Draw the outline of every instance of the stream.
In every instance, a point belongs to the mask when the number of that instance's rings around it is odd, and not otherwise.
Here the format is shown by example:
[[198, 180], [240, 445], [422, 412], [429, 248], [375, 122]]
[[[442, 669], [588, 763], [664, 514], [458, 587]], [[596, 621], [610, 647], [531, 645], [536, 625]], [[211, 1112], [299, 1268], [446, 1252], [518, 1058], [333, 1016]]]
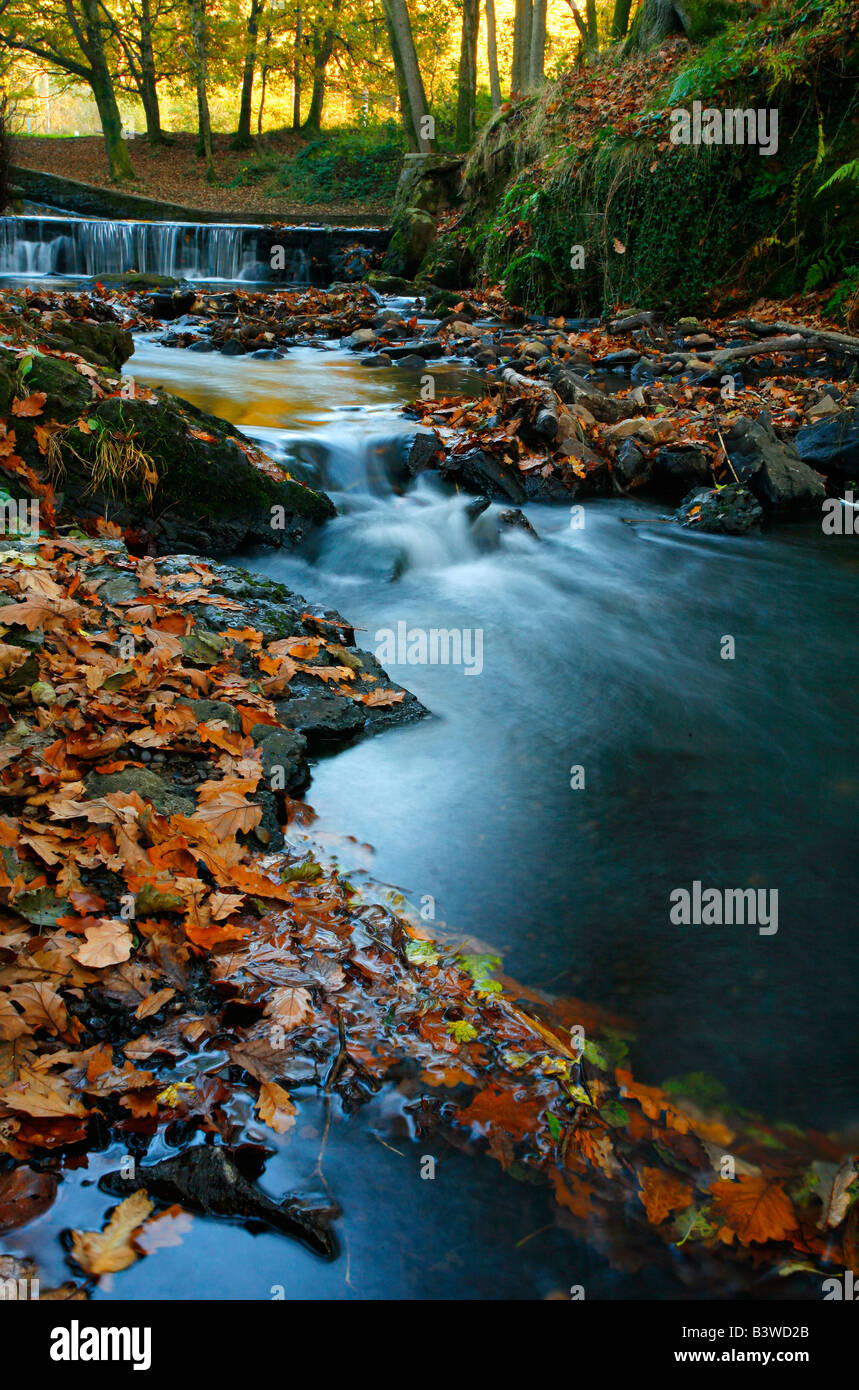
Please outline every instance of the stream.
[[[690, 535], [665, 520], [667, 512], [640, 500], [588, 501], [580, 529], [566, 506], [525, 508], [541, 541], [497, 526], [498, 505], [471, 524], [465, 496], [425, 478], [404, 493], [391, 482], [410, 423], [398, 410], [419, 391], [419, 375], [397, 368], [366, 368], [347, 351], [294, 348], [278, 362], [175, 351], [140, 338], [124, 375], [166, 388], [242, 427], [298, 477], [328, 490], [340, 512], [304, 555], [262, 550], [236, 560], [342, 612], [355, 626], [357, 643], [373, 651], [382, 628], [481, 630], [482, 666], [383, 664], [434, 716], [318, 760], [306, 798], [318, 815], [311, 832], [358, 882], [366, 872], [430, 907], [426, 927], [500, 954], [505, 972], [532, 988], [580, 997], [626, 1018], [635, 1034], [629, 1061], [639, 1081], [655, 1083], [692, 1070], [713, 1074], [740, 1104], [801, 1126], [859, 1132], [859, 1058], [852, 1049], [857, 974], [854, 859], [859, 787], [854, 705], [859, 656], [850, 636], [859, 550], [853, 537], [826, 537], [812, 522], [742, 539]], [[176, 1245], [99, 1286], [97, 1297], [362, 1298], [547, 1298], [582, 1283], [589, 1298], [698, 1296], [652, 1266], [619, 1271], [564, 1229], [564, 1214], [542, 1189], [504, 1176], [494, 1162], [445, 1150], [433, 1182], [419, 1177], [423, 1142], [411, 1139], [398, 1096], [387, 1089], [354, 1116], [333, 1115], [324, 1176], [341, 1205], [342, 1256], [329, 1266], [283, 1238], [195, 1218]], [[699, 880], [706, 886], [778, 889], [778, 932], [764, 936], [753, 926], [678, 926], [669, 921], [669, 893]], [[305, 1185], [318, 1154], [325, 1102], [302, 1093], [302, 1123], [269, 1164], [262, 1184], [273, 1194]], [[95, 1183], [117, 1160], [112, 1152], [92, 1156], [80, 1183], [63, 1183], [50, 1221], [98, 1228], [105, 1205]], [[457, 364], [433, 365], [437, 394], [484, 390], [483, 378]], [[62, 1262], [44, 1219], [29, 1227], [32, 1256], [63, 1278]], [[723, 636], [735, 638], [735, 660], [721, 659]], [[585, 786], [571, 787], [572, 767], [583, 768]], [[159, 1137], [146, 1161], [168, 1153]]]

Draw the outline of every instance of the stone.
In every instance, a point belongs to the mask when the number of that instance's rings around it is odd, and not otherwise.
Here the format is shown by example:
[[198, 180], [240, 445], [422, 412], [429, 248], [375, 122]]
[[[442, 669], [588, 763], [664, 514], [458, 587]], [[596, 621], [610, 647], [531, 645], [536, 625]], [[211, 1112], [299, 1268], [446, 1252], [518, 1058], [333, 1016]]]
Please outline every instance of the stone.
[[175, 793], [161, 777], [147, 769], [128, 768], [118, 772], [106, 774], [90, 773], [84, 780], [90, 799], [99, 799], [113, 792], [135, 792], [144, 800], [150, 801], [160, 813], [169, 816], [174, 814], [193, 815], [196, 809], [194, 801]]
[[795, 438], [797, 452], [804, 463], [826, 475], [835, 474], [841, 479], [859, 480], [859, 412], [851, 407], [819, 420], [800, 429]]
[[696, 489], [686, 497], [673, 517], [683, 526], [710, 534], [742, 535], [760, 528], [763, 518], [763, 509], [755, 497], [748, 489], [736, 484], [730, 484], [720, 488]]
[[739, 481], [747, 485], [767, 509], [782, 515], [795, 515], [807, 512], [820, 504], [826, 495], [825, 485], [821, 476], [804, 462], [795, 447], [778, 439], [773, 430], [768, 412], [762, 411], [756, 419], [738, 416], [725, 437], [725, 447]]
[[309, 771], [306, 761], [307, 741], [300, 733], [270, 725], [261, 724], [251, 727], [250, 736], [262, 753], [263, 775], [270, 780], [277, 769], [282, 769], [284, 785], [278, 789], [290, 794], [304, 788], [309, 780]]

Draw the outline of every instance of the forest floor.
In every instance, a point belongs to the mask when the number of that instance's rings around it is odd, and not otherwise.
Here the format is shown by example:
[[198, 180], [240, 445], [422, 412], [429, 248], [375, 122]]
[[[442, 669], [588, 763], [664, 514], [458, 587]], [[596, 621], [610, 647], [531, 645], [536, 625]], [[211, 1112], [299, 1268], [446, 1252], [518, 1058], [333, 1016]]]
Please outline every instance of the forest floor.
[[[328, 222], [334, 218], [373, 223], [386, 221], [390, 212], [390, 196], [387, 192], [372, 197], [332, 198], [325, 189], [320, 189], [318, 199], [302, 200], [292, 188], [278, 187], [276, 168], [279, 155], [285, 165], [307, 147], [307, 140], [290, 132], [266, 135], [263, 146], [249, 150], [233, 150], [229, 135], [214, 135], [214, 154], [217, 182], [208, 183], [203, 162], [196, 154], [196, 137], [190, 134], [171, 134], [169, 145], [156, 150], [140, 137], [127, 143], [135, 175], [134, 183], [127, 186], [127, 192], [173, 202], [193, 209], [219, 210], [228, 215], [246, 214], [250, 220], [274, 215], [285, 220], [319, 220]], [[29, 136], [16, 139], [12, 161], [20, 166], [69, 178], [98, 187], [112, 188], [102, 136], [60, 137]], [[266, 165], [255, 170], [262, 158]]]

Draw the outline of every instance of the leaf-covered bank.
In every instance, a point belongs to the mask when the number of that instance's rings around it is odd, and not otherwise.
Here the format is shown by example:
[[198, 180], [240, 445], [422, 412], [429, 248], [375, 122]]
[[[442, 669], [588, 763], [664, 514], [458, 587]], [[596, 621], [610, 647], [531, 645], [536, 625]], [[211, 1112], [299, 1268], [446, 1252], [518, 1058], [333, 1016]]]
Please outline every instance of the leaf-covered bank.
[[[442, 234], [422, 264], [422, 276], [456, 288], [482, 275], [502, 284], [508, 299], [536, 310], [584, 315], [609, 311], [622, 304], [645, 308], [669, 304], [680, 313], [739, 302], [762, 293], [775, 297], [829, 286], [828, 309], [850, 318], [859, 286], [859, 202], [857, 198], [859, 18], [850, 0], [779, 0], [772, 7], [732, 21], [702, 47], [678, 35], [644, 54], [617, 46], [587, 67], [574, 69], [543, 91], [504, 108], [482, 132], [468, 161], [461, 205], [441, 223]], [[711, 109], [777, 113], [777, 147], [764, 155], [756, 143], [709, 143], [706, 132], [688, 144], [672, 143], [672, 110], [692, 111]]]

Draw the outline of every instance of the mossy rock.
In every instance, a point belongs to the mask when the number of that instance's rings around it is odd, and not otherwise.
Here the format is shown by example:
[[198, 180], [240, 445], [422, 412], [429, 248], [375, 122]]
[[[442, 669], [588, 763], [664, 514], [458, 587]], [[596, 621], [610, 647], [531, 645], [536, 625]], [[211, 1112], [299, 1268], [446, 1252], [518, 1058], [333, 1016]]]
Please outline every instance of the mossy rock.
[[[162, 552], [194, 550], [225, 553], [245, 543], [276, 545], [297, 544], [311, 528], [336, 514], [330, 499], [285, 476], [279, 478], [254, 466], [248, 455], [259, 451], [255, 443], [227, 423], [174, 396], [157, 391], [155, 401], [121, 396], [117, 377], [101, 372], [94, 377], [105, 397], [100, 399], [80, 365], [62, 358], [34, 353], [25, 379], [16, 356], [0, 346], [0, 408], [8, 416], [14, 397], [41, 391], [48, 396], [41, 416], [15, 419], [16, 447], [25, 461], [43, 474], [47, 469], [34, 428], [51, 420], [68, 427], [56, 436], [62, 464], [53, 479], [55, 489], [77, 514], [104, 515], [151, 538]], [[25, 480], [8, 474], [7, 486], [18, 497], [26, 493]], [[94, 470], [101, 473], [99, 485], [93, 488]]]
[[144, 800], [150, 801], [160, 813], [167, 815], [178, 814], [193, 815], [196, 808], [193, 801], [174, 792], [161, 777], [147, 769], [130, 767], [119, 772], [106, 774], [92, 773], [85, 778], [88, 795], [95, 800], [114, 792], [135, 792]]

